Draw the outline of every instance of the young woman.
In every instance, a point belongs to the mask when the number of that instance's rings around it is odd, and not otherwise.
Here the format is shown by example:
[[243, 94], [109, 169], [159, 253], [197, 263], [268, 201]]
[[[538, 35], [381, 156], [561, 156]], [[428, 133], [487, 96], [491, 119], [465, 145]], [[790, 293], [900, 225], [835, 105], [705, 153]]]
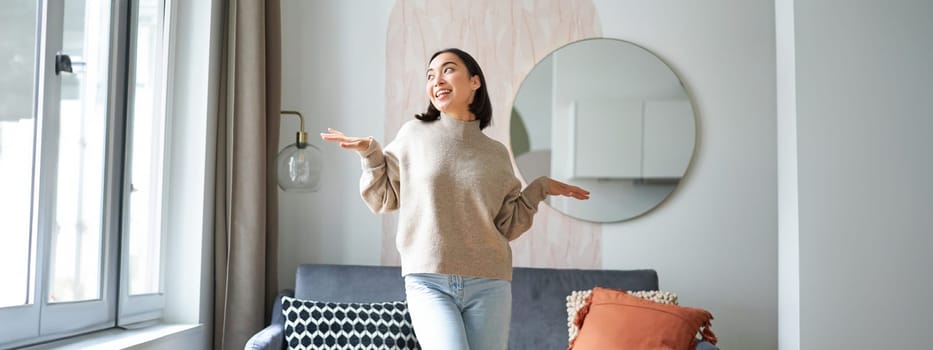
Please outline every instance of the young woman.
[[362, 198], [373, 212], [400, 211], [396, 244], [400, 253], [408, 306], [416, 335], [422, 347], [428, 350], [495, 350], [507, 348], [510, 322], [512, 261], [509, 243], [530, 228], [538, 204], [548, 195], [559, 195], [588, 200], [589, 191], [542, 176], [523, 188], [514, 174], [507, 147], [483, 134], [481, 130], [490, 124], [492, 113], [484, 75], [474, 58], [460, 49], [446, 49], [433, 54], [426, 72], [426, 92], [430, 102], [426, 111], [402, 126], [394, 140], [383, 149], [372, 137], [350, 137], [332, 128], [321, 135], [323, 140], [338, 143], [343, 148], [357, 151], [362, 158], [363, 175], [360, 182]]

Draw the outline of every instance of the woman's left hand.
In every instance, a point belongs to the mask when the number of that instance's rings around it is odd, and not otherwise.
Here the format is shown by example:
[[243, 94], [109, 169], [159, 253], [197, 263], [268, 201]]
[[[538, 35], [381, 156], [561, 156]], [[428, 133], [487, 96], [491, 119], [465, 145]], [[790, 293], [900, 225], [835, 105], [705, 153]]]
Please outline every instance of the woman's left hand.
[[546, 191], [550, 195], [559, 195], [571, 197], [578, 199], [583, 200], [589, 199], [589, 192], [579, 187], [560, 182], [552, 179], [548, 178]]

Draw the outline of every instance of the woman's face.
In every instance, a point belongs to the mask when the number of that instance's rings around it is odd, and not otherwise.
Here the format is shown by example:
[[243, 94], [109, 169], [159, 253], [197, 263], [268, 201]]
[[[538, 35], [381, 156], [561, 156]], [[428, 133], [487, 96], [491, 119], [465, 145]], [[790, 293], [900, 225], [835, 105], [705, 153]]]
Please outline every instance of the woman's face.
[[471, 76], [467, 68], [460, 58], [455, 53], [445, 52], [435, 57], [430, 64], [426, 72], [426, 91], [433, 105], [441, 112], [454, 115], [468, 115], [469, 111], [469, 105], [472, 101], [474, 91], [480, 87], [480, 81], [478, 76]]

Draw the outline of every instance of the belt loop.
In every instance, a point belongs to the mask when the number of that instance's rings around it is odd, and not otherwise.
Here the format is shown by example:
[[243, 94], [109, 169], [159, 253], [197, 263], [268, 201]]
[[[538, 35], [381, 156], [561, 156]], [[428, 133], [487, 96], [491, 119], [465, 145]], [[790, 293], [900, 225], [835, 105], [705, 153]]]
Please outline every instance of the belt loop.
[[458, 275], [449, 275], [449, 280], [451, 289], [458, 291], [463, 289], [463, 280], [462, 276]]

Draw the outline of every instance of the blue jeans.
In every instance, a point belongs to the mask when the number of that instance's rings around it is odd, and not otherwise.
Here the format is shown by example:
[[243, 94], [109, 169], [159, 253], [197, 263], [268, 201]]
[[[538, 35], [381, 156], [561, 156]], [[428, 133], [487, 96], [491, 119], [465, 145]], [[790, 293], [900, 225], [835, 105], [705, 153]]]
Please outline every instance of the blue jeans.
[[410, 274], [405, 276], [406, 298], [415, 333], [423, 350], [507, 350], [511, 312], [511, 281], [439, 274]]

